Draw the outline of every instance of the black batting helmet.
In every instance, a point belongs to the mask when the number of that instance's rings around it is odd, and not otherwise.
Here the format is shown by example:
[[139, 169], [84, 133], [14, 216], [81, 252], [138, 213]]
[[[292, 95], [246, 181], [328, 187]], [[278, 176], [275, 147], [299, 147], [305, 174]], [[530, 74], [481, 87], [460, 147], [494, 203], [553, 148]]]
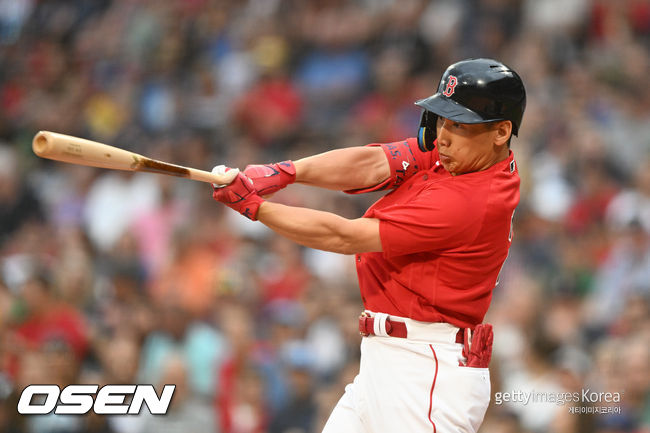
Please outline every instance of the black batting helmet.
[[433, 149], [436, 136], [436, 123], [439, 116], [461, 123], [474, 124], [505, 120], [511, 121], [514, 135], [518, 134], [526, 104], [526, 95], [523, 83], [519, 75], [513, 70], [499, 61], [483, 58], [463, 60], [449, 66], [442, 76], [436, 93], [428, 98], [417, 101], [415, 104], [425, 109], [423, 113], [418, 138], [419, 147], [424, 151]]

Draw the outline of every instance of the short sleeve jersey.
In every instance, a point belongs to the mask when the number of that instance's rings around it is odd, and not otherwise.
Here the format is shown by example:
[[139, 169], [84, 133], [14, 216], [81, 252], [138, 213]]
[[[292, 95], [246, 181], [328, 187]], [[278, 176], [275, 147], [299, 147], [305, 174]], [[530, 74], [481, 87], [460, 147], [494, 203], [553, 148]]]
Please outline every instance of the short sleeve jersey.
[[363, 216], [378, 219], [383, 252], [362, 253], [355, 256], [361, 295], [366, 309], [428, 322], [446, 322], [461, 327], [472, 327], [481, 323], [489, 306], [499, 273], [508, 253], [512, 237], [512, 219], [519, 200], [519, 175], [513, 155], [485, 170], [453, 176], [441, 165], [437, 151], [423, 152], [418, 149], [417, 139], [411, 138], [406, 141], [419, 167], [417, 173], [372, 205]]

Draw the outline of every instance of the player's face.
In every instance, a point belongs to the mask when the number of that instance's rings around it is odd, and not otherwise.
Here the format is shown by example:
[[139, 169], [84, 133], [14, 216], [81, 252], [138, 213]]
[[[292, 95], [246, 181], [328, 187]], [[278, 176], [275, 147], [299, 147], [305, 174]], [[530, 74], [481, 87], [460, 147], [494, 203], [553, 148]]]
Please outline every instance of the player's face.
[[487, 169], [503, 158], [504, 154], [507, 158], [507, 140], [510, 135], [512, 125], [510, 121], [505, 121], [483, 124], [465, 124], [439, 117], [437, 123], [437, 142], [442, 166], [453, 175], [458, 175]]

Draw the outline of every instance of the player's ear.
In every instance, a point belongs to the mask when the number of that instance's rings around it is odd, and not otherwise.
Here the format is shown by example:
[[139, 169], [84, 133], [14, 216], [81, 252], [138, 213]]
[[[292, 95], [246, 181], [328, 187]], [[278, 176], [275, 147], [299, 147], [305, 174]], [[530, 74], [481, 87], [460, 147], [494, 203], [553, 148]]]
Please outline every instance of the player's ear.
[[505, 145], [508, 143], [512, 133], [512, 122], [508, 120], [496, 122], [495, 129], [496, 133], [494, 139], [494, 145], [499, 146]]

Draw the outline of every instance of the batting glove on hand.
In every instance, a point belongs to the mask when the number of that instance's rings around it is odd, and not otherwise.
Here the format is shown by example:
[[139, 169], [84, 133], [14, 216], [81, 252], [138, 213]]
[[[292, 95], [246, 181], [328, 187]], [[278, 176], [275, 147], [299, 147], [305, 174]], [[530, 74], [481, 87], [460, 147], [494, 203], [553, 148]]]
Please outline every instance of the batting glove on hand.
[[[264, 201], [257, 193], [254, 187], [252, 180], [240, 172], [229, 185], [217, 185], [213, 184], [213, 198], [238, 212], [251, 220], [255, 221], [259, 207]], [[231, 169], [222, 165], [213, 168], [212, 173], [222, 174]]]
[[253, 181], [254, 188], [260, 196], [268, 196], [284, 188], [288, 185], [295, 182], [296, 178], [296, 168], [291, 160], [281, 162], [272, 164], [256, 165], [249, 165], [244, 169], [244, 174]]

